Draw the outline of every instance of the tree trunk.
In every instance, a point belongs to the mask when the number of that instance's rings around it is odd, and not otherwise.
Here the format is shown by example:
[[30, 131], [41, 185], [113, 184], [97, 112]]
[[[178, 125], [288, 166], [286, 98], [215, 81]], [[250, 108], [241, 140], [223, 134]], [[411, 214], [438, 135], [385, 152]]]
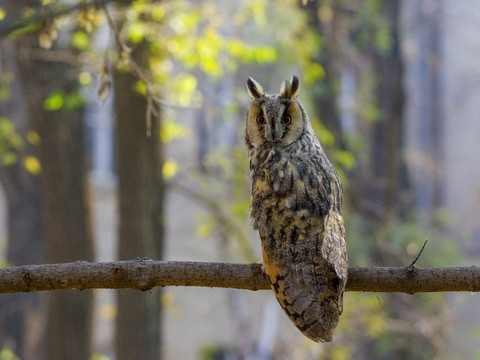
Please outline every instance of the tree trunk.
[[[23, 157], [32, 152], [32, 146], [27, 146], [21, 149], [17, 149], [17, 162], [10, 166], [0, 166], [0, 180], [2, 184], [7, 202], [7, 239], [6, 259], [9, 265], [39, 264], [44, 262], [43, 243], [42, 205], [38, 177], [27, 170], [22, 163]], [[0, 300], [1, 327], [0, 334], [2, 346], [8, 346], [22, 358], [28, 358], [27, 354], [35, 352], [34, 347], [38, 340], [32, 325], [38, 323], [39, 303], [39, 294], [13, 294], [11, 295], [1, 295]], [[0, 113], [10, 119], [15, 126], [15, 130], [21, 137], [25, 138], [28, 131], [28, 122], [25, 117], [24, 104], [18, 82], [13, 82], [10, 86], [11, 96], [0, 104]], [[1, 43], [1, 68], [16, 77], [18, 73], [15, 61], [15, 50], [12, 41], [6, 40]]]
[[390, 31], [392, 39], [390, 48], [386, 54], [376, 52], [372, 53], [372, 66], [377, 82], [375, 93], [381, 118], [372, 124], [370, 145], [370, 162], [372, 174], [376, 181], [368, 183], [373, 184], [369, 192], [379, 205], [376, 212], [372, 213], [373, 218], [384, 224], [403, 213], [402, 205], [399, 201], [399, 197], [407, 187], [406, 178], [406, 168], [403, 158], [403, 152], [404, 142], [403, 138], [404, 130], [403, 111], [404, 101], [403, 78], [403, 62], [401, 56], [401, 46], [399, 36], [400, 1], [396, 0], [385, 0], [382, 6], [381, 13], [390, 26]]
[[[152, 115], [151, 137], [147, 137], [146, 118], [147, 101], [145, 97], [132, 90], [137, 79], [132, 73], [115, 70], [113, 78], [114, 88], [114, 107], [118, 140], [119, 207], [120, 207], [119, 259], [130, 259], [138, 257], [149, 257], [161, 260], [163, 247], [164, 227], [163, 210], [164, 192], [162, 174], [162, 145], [160, 140], [159, 119]], [[150, 292], [141, 293], [131, 290], [118, 291], [118, 315], [116, 321], [116, 360], [143, 359], [159, 359], [161, 352], [161, 320], [160, 289], [154, 289]], [[145, 59], [146, 44], [141, 44], [132, 54], [141, 64]]]
[[[45, 260], [51, 263], [93, 259], [93, 249], [89, 207], [87, 197], [86, 168], [84, 154], [84, 141], [83, 106], [67, 110], [65, 106], [53, 111], [44, 110], [44, 100], [54, 91], [62, 90], [67, 95], [78, 91], [78, 67], [71, 63], [76, 56], [67, 50], [55, 49], [58, 53], [52, 58], [52, 52], [38, 48], [36, 35], [17, 38], [16, 51], [21, 84], [26, 106], [26, 112], [32, 128], [40, 137], [41, 141], [36, 150], [42, 167], [41, 176], [41, 184], [44, 204], [43, 217], [46, 238], [45, 245]], [[46, 317], [44, 344], [44, 359], [88, 359], [90, 355], [91, 320], [93, 307], [92, 292], [88, 291], [80, 293], [71, 291], [48, 293], [45, 297]], [[42, 358], [39, 354], [35, 354], [36, 359]]]
[[[374, 49], [370, 55], [373, 73], [376, 83], [374, 92], [380, 116], [378, 120], [370, 124], [369, 155], [367, 171], [371, 176], [365, 176], [363, 195], [371, 200], [371, 205], [364, 214], [365, 221], [369, 221], [372, 233], [376, 235], [376, 241], [372, 254], [376, 262], [385, 265], [399, 264], [404, 260], [391, 244], [391, 238], [385, 233], [389, 226], [410, 221], [415, 210], [411, 195], [412, 190], [404, 157], [405, 141], [404, 142], [405, 126], [403, 111], [404, 107], [403, 66], [400, 37], [401, 0], [385, 0], [380, 8], [380, 15], [388, 25], [391, 38], [391, 46], [383, 52]], [[431, 335], [413, 330], [394, 335], [397, 342], [389, 349], [388, 358], [393, 359], [418, 358], [419, 354], [428, 354], [429, 357], [433, 357], [434, 346]], [[405, 309], [426, 313], [420, 304], [412, 298], [398, 297], [387, 294], [386, 298], [389, 304], [389, 315], [392, 320], [401, 319], [413, 325], [415, 320], [405, 314]], [[411, 344], [410, 348], [399, 344]], [[438, 331], [437, 336], [445, 336]]]
[[[315, 83], [312, 88], [314, 99], [315, 112], [325, 126], [334, 136], [338, 148], [345, 148], [344, 136], [341, 125], [337, 101], [338, 95], [338, 75], [340, 65], [338, 61], [340, 58], [337, 48], [338, 44], [336, 27], [337, 15], [337, 9], [334, 7], [332, 19], [327, 23], [322, 22], [319, 17], [319, 13], [320, 1], [317, 0], [313, 1], [308, 1], [305, 6], [299, 5], [306, 10], [308, 25], [311, 29], [316, 29], [324, 39], [324, 47], [316, 54], [312, 60], [320, 64], [325, 71], [325, 76], [322, 80]], [[335, 1], [331, 6], [336, 7]]]

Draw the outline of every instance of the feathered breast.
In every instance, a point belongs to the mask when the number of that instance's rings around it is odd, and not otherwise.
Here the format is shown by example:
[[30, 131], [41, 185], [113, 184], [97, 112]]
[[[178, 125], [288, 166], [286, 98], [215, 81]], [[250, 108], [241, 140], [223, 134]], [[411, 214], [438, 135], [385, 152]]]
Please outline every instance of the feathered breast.
[[308, 157], [303, 157], [290, 154], [285, 155], [276, 148], [265, 148], [251, 150], [252, 193], [251, 212], [254, 228], [258, 229], [262, 240], [263, 261], [264, 267], [278, 301], [293, 323], [307, 336], [316, 341], [330, 341], [342, 310], [343, 293], [347, 277], [347, 262], [344, 227], [340, 210], [341, 200], [341, 190], [337, 175], [324, 155], [318, 154]]

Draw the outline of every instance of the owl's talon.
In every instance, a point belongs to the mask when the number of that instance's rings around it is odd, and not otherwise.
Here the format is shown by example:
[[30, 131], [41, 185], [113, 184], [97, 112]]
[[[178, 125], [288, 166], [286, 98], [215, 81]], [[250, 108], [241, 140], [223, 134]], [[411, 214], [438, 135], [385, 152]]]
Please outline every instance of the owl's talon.
[[261, 268], [263, 273], [266, 273], [264, 263], [263, 265], [263, 260], [261, 260], [253, 264], [258, 264], [262, 265]]

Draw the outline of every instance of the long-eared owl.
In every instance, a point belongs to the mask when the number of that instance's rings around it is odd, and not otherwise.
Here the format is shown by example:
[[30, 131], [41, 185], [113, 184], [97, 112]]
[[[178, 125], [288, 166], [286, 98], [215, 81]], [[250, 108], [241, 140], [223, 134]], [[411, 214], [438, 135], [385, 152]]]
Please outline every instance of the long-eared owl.
[[249, 151], [250, 169], [252, 184], [251, 215], [253, 226], [260, 234], [263, 256], [263, 268], [269, 279], [277, 300], [291, 320], [304, 335], [317, 342], [332, 342], [333, 334], [343, 310], [343, 295], [347, 279], [348, 265], [344, 225], [341, 210], [343, 193], [339, 176], [326, 156], [312, 128], [305, 110], [297, 97], [299, 90], [299, 79], [294, 75], [291, 80], [283, 83], [278, 95], [265, 94], [262, 87], [252, 77], [247, 80], [247, 89], [253, 100], [249, 106], [246, 119], [245, 142]]

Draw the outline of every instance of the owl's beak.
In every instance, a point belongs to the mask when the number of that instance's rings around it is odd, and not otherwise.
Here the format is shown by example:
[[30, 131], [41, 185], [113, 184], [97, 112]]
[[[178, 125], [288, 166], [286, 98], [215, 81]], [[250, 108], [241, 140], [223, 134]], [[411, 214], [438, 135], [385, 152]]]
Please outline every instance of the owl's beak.
[[268, 141], [272, 141], [274, 140], [273, 138], [274, 130], [270, 124], [266, 126], [265, 127], [265, 136]]
[[277, 142], [283, 139], [283, 128], [280, 126], [276, 126], [275, 121], [272, 125], [271, 130], [271, 141]]

